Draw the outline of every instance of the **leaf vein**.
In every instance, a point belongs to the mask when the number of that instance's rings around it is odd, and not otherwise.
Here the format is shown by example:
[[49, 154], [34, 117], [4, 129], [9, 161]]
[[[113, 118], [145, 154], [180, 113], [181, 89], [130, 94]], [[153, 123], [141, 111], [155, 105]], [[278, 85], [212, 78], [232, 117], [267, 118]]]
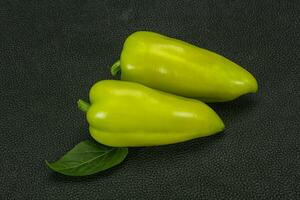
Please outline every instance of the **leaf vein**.
[[109, 153], [115, 149], [111, 149], [113, 150], [110, 150], [107, 152], [98, 156], [96, 156], [96, 157], [89, 160], [81, 163], [77, 165], [72, 166], [70, 167], [62, 168], [59, 170], [66, 170], [76, 168], [85, 164], [93, 161], [100, 157], [107, 155]]

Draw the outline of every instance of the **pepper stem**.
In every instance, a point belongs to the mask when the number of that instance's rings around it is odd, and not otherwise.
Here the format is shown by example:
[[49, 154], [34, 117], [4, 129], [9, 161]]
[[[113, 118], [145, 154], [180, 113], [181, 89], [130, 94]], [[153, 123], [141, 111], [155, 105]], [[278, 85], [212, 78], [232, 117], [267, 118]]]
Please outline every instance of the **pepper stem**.
[[119, 71], [121, 70], [120, 66], [121, 64], [119, 59], [118, 61], [117, 61], [112, 65], [111, 70], [111, 74], [114, 76], [116, 76]]
[[78, 109], [84, 112], [87, 112], [90, 106], [90, 104], [80, 99], [77, 101], [77, 103]]

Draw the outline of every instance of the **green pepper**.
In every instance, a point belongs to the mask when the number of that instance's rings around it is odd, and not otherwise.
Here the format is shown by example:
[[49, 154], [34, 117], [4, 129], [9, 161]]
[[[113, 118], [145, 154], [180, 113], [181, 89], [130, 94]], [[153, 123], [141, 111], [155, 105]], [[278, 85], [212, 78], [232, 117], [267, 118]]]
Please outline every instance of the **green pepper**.
[[258, 87], [256, 79], [247, 71], [238, 65], [222, 56], [212, 52], [192, 45], [188, 43], [161, 35], [156, 33], [143, 31], [134, 33], [127, 38], [123, 47], [120, 60], [115, 63], [111, 70], [112, 74], [116, 75], [119, 70], [121, 70], [121, 79], [127, 81], [137, 82], [152, 88], [186, 97], [195, 98], [210, 102], [220, 102], [232, 100], [247, 93], [252, 93], [256, 92]]
[[89, 94], [91, 105], [79, 100], [79, 107], [83, 110], [87, 111], [87, 119], [91, 136], [97, 141], [105, 145], [117, 147], [146, 146], [163, 145], [181, 142], [200, 137], [212, 135], [224, 129], [224, 124], [218, 115], [208, 106], [200, 101], [192, 99], [181, 97], [156, 90], [137, 83], [113, 80], [105, 80], [97, 83], [92, 87]]

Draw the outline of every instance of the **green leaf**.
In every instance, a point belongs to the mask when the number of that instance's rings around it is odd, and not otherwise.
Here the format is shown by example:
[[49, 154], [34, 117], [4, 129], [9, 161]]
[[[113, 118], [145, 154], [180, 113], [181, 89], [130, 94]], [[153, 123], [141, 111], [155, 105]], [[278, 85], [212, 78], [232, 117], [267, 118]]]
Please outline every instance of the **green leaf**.
[[70, 176], [84, 176], [93, 174], [110, 168], [120, 163], [124, 160], [128, 153], [128, 148], [124, 148], [108, 147], [92, 141], [87, 140], [78, 144], [71, 150], [65, 155], [57, 161], [52, 163], [46, 162], [49, 168], [59, 173]]

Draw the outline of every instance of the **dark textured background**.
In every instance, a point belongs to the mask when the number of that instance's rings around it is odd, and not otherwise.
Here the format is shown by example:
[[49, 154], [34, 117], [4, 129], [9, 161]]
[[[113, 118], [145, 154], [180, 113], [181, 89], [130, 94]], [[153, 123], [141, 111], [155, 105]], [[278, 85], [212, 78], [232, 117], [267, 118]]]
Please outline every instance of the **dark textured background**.
[[[1, 138], [0, 199], [175, 199], [300, 199], [300, 139], [299, 112], [300, 46], [299, 42], [300, 18], [300, 1], [209, 1], [104, 1], [100, 0], [84, 1], [27, 1], [11, 0], [0, 2], [0, 75], [1, 113], [0, 118]], [[82, 140], [89, 138], [84, 114], [76, 109], [77, 98], [87, 99], [89, 88], [98, 80], [111, 79], [109, 66], [119, 57], [125, 38], [131, 33], [138, 30], [150, 30], [178, 38], [219, 53], [238, 63], [255, 75], [259, 83], [259, 93], [245, 96], [229, 103], [211, 104], [224, 120], [227, 127], [223, 133], [207, 138], [169, 146], [148, 148], [132, 148], [128, 157], [123, 164], [109, 171], [84, 178], [72, 178], [55, 174], [46, 167], [44, 160], [54, 161]]]

